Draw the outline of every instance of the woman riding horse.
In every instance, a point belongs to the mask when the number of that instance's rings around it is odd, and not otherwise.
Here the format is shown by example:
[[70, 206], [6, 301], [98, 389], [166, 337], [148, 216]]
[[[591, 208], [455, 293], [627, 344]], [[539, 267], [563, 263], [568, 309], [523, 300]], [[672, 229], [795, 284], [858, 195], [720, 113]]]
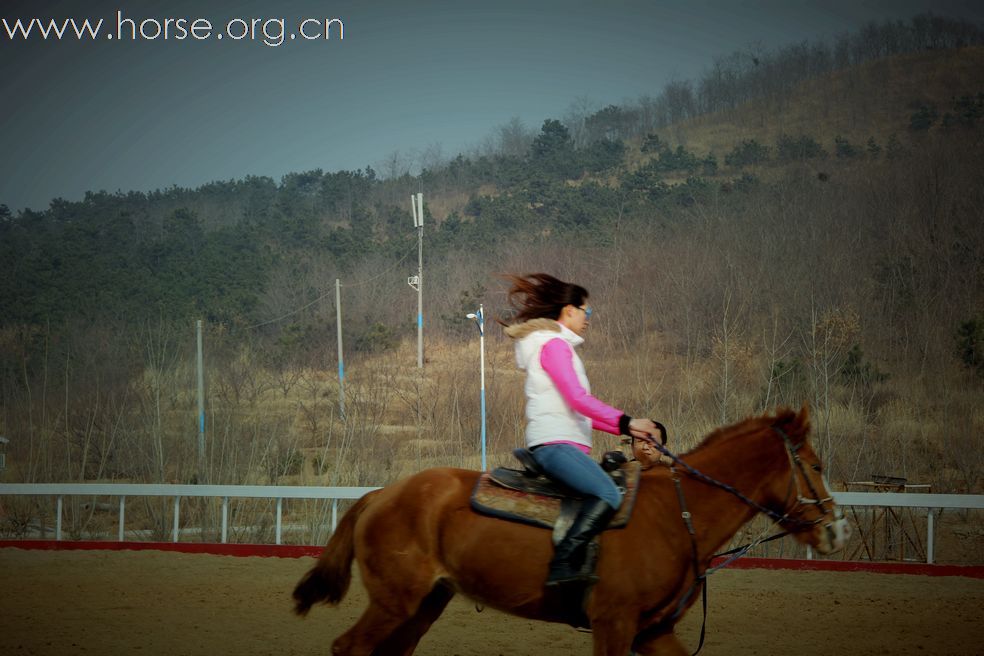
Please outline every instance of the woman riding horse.
[[545, 584], [551, 586], [587, 578], [581, 567], [587, 544], [607, 525], [621, 504], [621, 494], [612, 479], [591, 456], [593, 429], [647, 439], [659, 429], [650, 419], [634, 419], [592, 396], [583, 364], [574, 349], [584, 341], [593, 309], [587, 304], [588, 292], [581, 286], [559, 280], [545, 273], [522, 276], [511, 276], [510, 302], [516, 310], [515, 323], [505, 330], [514, 341], [517, 366], [526, 372], [526, 420], [525, 443], [542, 470], [551, 478], [584, 495], [585, 499], [569, 530], [556, 548]]
[[[677, 473], [668, 467], [654, 467], [642, 472], [631, 519], [624, 528], [603, 532], [597, 568], [599, 579], [584, 601], [583, 611], [592, 630], [595, 656], [656, 655], [684, 656], [689, 653], [673, 633], [677, 622], [696, 599], [713, 556], [753, 516], [762, 512], [822, 555], [843, 547], [850, 529], [830, 497], [817, 456], [810, 445], [807, 409], [799, 413], [785, 410], [719, 429], [677, 462]], [[571, 596], [543, 586], [553, 549], [549, 530], [477, 514], [470, 506], [470, 496], [481, 473], [459, 469], [439, 468], [426, 470], [362, 497], [343, 517], [320, 558], [294, 589], [295, 611], [303, 616], [317, 602], [336, 604], [344, 597], [351, 579], [351, 562], [356, 561], [370, 602], [358, 621], [332, 644], [333, 655], [411, 655], [419, 641], [456, 593], [463, 594], [479, 603], [529, 619], [567, 622]], [[684, 499], [692, 533], [681, 518]]]

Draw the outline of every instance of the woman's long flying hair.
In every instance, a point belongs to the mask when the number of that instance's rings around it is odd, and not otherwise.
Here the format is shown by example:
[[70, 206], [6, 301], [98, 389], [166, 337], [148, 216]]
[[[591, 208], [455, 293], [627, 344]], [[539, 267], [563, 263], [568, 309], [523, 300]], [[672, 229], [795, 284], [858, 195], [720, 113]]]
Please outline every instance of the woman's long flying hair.
[[585, 287], [562, 281], [546, 273], [535, 273], [519, 276], [510, 274], [503, 277], [513, 284], [508, 293], [509, 304], [516, 310], [512, 322], [517, 323], [537, 318], [558, 319], [564, 307], [568, 305], [579, 307], [586, 302], [589, 295]]

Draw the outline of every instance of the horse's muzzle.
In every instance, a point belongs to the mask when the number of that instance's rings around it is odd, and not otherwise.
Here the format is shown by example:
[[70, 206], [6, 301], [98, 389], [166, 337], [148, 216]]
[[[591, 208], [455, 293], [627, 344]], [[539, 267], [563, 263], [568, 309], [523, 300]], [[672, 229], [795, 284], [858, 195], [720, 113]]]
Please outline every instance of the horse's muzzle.
[[840, 517], [833, 521], [824, 523], [819, 526], [820, 533], [818, 543], [816, 546], [816, 550], [822, 554], [827, 554], [835, 552], [843, 548], [847, 543], [851, 535], [851, 528], [846, 518]]

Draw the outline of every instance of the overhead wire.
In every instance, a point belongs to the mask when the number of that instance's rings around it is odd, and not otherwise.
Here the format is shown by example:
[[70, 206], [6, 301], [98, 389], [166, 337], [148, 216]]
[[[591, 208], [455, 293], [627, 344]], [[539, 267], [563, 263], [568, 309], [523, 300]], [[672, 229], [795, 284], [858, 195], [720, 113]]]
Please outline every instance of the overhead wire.
[[361, 281], [353, 283], [343, 283], [341, 287], [355, 287], [365, 285], [386, 275], [405, 261], [409, 257], [416, 252], [417, 248], [415, 245], [413, 248], [405, 253], [402, 258], [389, 267], [376, 275]]
[[[306, 310], [333, 293], [333, 289], [323, 293], [316, 298], [305, 304], [299, 307], [289, 311], [277, 317], [244, 327], [244, 330], [252, 330], [267, 325], [275, 323]], [[340, 285], [343, 287], [357, 287], [368, 284], [390, 273], [398, 266], [405, 262], [410, 255], [416, 252], [416, 245], [413, 249], [409, 250], [398, 260], [388, 268], [369, 278], [353, 283], [344, 283]]]

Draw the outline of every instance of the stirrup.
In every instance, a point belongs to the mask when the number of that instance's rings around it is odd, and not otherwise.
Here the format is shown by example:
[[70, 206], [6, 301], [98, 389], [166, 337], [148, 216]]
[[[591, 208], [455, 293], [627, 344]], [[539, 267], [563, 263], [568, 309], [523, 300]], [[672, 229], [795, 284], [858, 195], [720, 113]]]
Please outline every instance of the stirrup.
[[545, 587], [554, 587], [577, 583], [593, 584], [598, 582], [599, 578], [594, 571], [594, 562], [588, 562], [597, 558], [596, 554], [586, 553], [584, 561], [577, 567], [567, 566], [568, 571], [560, 574], [553, 574], [548, 570], [547, 579], [545, 583]]

